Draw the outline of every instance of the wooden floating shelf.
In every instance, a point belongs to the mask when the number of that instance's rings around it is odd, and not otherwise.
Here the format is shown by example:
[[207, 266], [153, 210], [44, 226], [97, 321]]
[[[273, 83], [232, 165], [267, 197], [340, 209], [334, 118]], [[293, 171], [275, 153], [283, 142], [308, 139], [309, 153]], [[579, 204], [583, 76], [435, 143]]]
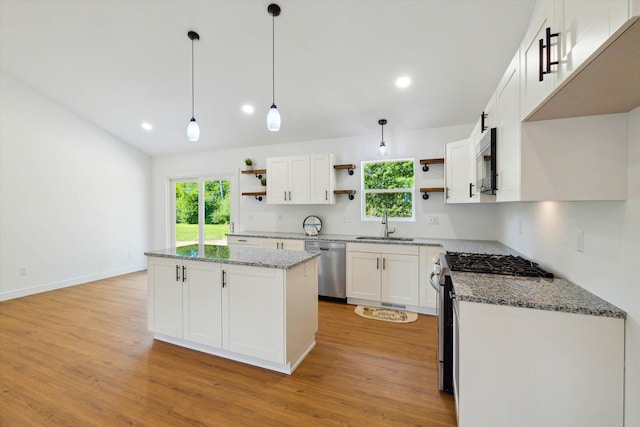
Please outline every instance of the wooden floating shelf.
[[354, 164], [343, 164], [339, 165], [334, 165], [334, 169], [339, 170], [348, 170], [348, 174], [351, 175], [353, 175], [356, 167]]
[[424, 159], [420, 160], [420, 164], [423, 165], [422, 170], [426, 172], [429, 170], [429, 164], [443, 164], [444, 162], [444, 158], [434, 158], [430, 159]]
[[258, 201], [262, 201], [264, 195], [266, 198], [266, 191], [263, 191], [259, 192], [242, 192], [241, 195], [244, 196], [254, 196]]
[[261, 179], [263, 174], [266, 174], [268, 170], [264, 169], [255, 169], [253, 170], [243, 170], [242, 169], [241, 174], [253, 174], [259, 179]]
[[356, 193], [356, 191], [354, 190], [334, 190], [334, 194], [339, 195], [348, 195], [348, 197], [350, 200], [354, 200], [354, 196]]
[[430, 198], [428, 193], [439, 192], [444, 192], [446, 188], [442, 187], [424, 187], [419, 189], [420, 192], [423, 193], [422, 198], [426, 200]]

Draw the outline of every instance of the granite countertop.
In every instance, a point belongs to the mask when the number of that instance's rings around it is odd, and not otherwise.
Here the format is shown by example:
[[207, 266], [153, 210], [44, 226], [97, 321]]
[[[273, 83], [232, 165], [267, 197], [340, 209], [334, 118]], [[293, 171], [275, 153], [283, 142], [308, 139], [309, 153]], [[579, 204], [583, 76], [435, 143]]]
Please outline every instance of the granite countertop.
[[228, 264], [232, 264], [279, 269], [288, 269], [321, 255], [318, 253], [312, 253], [304, 251], [286, 250], [282, 250], [236, 246], [203, 245], [201, 248], [198, 244], [157, 250], [145, 252], [146, 256], [181, 259]]
[[465, 301], [519, 307], [618, 318], [626, 318], [626, 312], [611, 304], [570, 281], [563, 279], [549, 279], [474, 273], [450, 271], [456, 296], [459, 301]]
[[327, 241], [351, 243], [385, 244], [400, 245], [429, 246], [437, 246], [442, 247], [444, 251], [467, 252], [501, 254], [522, 255], [501, 243], [496, 241], [476, 240], [442, 239], [412, 238], [414, 240], [399, 240], [357, 239], [357, 235], [327, 234], [320, 234], [317, 236], [309, 236], [304, 233], [280, 232], [265, 232], [247, 231], [245, 232], [236, 232], [226, 234], [229, 236], [267, 238], [275, 238], [311, 241]]

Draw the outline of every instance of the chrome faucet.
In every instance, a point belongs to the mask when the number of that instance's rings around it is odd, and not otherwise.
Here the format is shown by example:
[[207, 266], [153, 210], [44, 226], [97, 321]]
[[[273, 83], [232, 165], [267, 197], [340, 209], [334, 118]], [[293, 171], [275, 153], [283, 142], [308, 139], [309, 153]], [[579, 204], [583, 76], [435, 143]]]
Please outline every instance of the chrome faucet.
[[388, 214], [387, 210], [384, 210], [382, 220], [382, 224], [385, 225], [384, 232], [384, 238], [389, 238], [389, 234], [391, 234], [395, 232], [395, 227], [391, 230], [389, 229], [388, 224]]

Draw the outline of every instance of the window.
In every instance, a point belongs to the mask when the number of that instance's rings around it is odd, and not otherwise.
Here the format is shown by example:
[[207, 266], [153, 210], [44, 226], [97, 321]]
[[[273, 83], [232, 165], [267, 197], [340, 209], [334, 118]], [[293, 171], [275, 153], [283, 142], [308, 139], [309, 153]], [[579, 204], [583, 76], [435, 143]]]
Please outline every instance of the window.
[[363, 220], [381, 218], [386, 209], [389, 217], [398, 220], [414, 221], [414, 206], [413, 202], [414, 188], [414, 159], [408, 159], [404, 160], [395, 160], [368, 162], [362, 162], [362, 216]]
[[172, 207], [173, 213], [172, 229], [169, 234], [173, 236], [172, 243], [175, 247], [193, 244], [213, 244], [226, 245], [226, 235], [230, 230], [230, 204], [231, 183], [228, 177], [225, 178], [197, 178], [189, 180], [171, 180], [172, 197], [173, 203]]

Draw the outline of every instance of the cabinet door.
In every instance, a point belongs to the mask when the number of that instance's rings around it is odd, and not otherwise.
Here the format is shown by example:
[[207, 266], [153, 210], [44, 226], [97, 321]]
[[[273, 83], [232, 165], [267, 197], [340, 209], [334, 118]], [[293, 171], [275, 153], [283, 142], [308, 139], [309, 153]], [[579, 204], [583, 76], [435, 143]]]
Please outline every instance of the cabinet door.
[[390, 254], [382, 254], [381, 295], [381, 301], [385, 302], [418, 306], [419, 301], [418, 294], [418, 276], [419, 269], [418, 256]]
[[[558, 32], [553, 27], [553, 0], [539, 0], [536, 4], [529, 28], [520, 49], [521, 54], [522, 82], [521, 117], [524, 119], [538, 107], [552, 91], [557, 70], [557, 66], [551, 66], [551, 74], [545, 74], [540, 82], [540, 39], [546, 44], [545, 37], [546, 27], [551, 28], [551, 33]], [[557, 38], [552, 38], [551, 61], [558, 61], [558, 48]], [[546, 63], [546, 49], [543, 56], [543, 68]]]
[[289, 186], [287, 194], [288, 200], [290, 203], [297, 204], [310, 204], [310, 163], [309, 156], [296, 156], [289, 158]]
[[560, 66], [556, 86], [566, 79], [575, 70], [608, 39], [608, 37], [626, 21], [628, 13], [628, 0], [555, 0], [554, 16], [556, 20], [556, 28], [561, 32], [558, 40], [560, 47]]
[[290, 250], [304, 250], [304, 242], [303, 240], [291, 239], [282, 239], [284, 240], [280, 240], [280, 247], [281, 249]]
[[288, 203], [288, 161], [286, 157], [279, 158], [271, 158], [267, 159], [267, 170], [268, 174], [267, 181], [267, 203], [272, 204], [279, 204]]
[[380, 281], [381, 263], [380, 255], [376, 253], [347, 252], [346, 256], [347, 290], [347, 297], [354, 298], [380, 301], [381, 297]]
[[515, 201], [520, 199], [520, 148], [521, 140], [520, 131], [521, 127], [519, 107], [520, 99], [519, 55], [517, 54], [512, 60], [499, 85], [496, 93], [498, 122], [497, 127], [497, 167], [498, 179], [496, 197], [496, 201]]
[[242, 246], [261, 247], [262, 245], [262, 239], [256, 238], [236, 236], [227, 236], [227, 245], [231, 246], [232, 245]]
[[226, 285], [223, 289], [223, 329], [224, 333], [223, 348], [237, 353], [278, 363], [284, 363], [284, 283], [283, 270], [241, 266], [226, 266]]
[[280, 241], [276, 239], [266, 238], [267, 239], [263, 239], [261, 246], [262, 248], [275, 249], [280, 249]]
[[221, 269], [219, 264], [201, 262], [185, 261], [186, 284], [183, 288], [183, 338], [190, 341], [215, 347], [222, 347], [222, 310], [221, 306], [222, 292]]
[[446, 203], [465, 203], [470, 202], [470, 184], [473, 184], [471, 176], [471, 153], [469, 140], [464, 140], [446, 144], [445, 157]]
[[148, 273], [152, 277], [153, 295], [153, 307], [154, 313], [153, 332], [164, 335], [177, 338], [182, 338], [183, 324], [183, 317], [182, 296], [183, 292], [182, 271], [182, 263], [176, 260], [171, 259], [149, 258]]
[[316, 154], [310, 156], [310, 204], [335, 204], [335, 196], [333, 192], [335, 184], [335, 172], [333, 168], [333, 155], [329, 154]]

